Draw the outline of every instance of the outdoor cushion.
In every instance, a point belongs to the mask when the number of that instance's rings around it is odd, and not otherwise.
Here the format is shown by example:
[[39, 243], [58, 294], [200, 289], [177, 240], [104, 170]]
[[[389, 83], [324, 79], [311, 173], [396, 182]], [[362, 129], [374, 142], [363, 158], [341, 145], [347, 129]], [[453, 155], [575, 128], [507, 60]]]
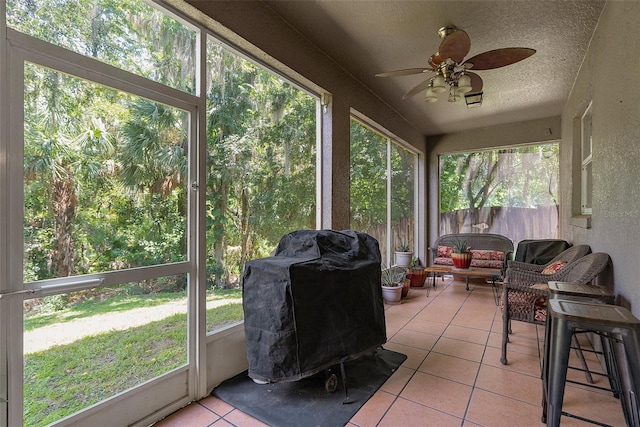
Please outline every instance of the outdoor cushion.
[[503, 251], [489, 250], [475, 250], [471, 250], [472, 255], [472, 259], [489, 260], [498, 260], [503, 261], [505, 255]]
[[568, 263], [565, 261], [560, 260], [553, 263], [544, 268], [541, 272], [541, 274], [545, 275], [549, 275], [553, 274], [562, 268]]
[[453, 247], [447, 246], [438, 246], [437, 255], [437, 257], [451, 257], [451, 254], [453, 250]]

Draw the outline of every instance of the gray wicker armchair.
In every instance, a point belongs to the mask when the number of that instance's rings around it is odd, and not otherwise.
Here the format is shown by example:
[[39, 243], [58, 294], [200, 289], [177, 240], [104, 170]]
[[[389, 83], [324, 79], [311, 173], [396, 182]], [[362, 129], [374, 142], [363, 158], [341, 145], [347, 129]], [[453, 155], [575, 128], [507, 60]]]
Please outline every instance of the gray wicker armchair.
[[546, 308], [549, 294], [548, 287], [548, 281], [558, 281], [585, 284], [589, 283], [609, 265], [610, 259], [607, 253], [592, 253], [573, 261], [554, 273], [545, 275], [538, 272], [508, 268], [503, 286], [501, 303], [503, 320], [502, 350], [501, 363], [507, 365], [507, 345], [509, 338], [511, 319], [541, 325], [546, 322]]
[[507, 269], [514, 269], [536, 272], [540, 272], [551, 265], [558, 261], [563, 261], [568, 264], [591, 253], [590, 245], [577, 245], [569, 248], [559, 254], [546, 264], [540, 265], [510, 260], [507, 263]]

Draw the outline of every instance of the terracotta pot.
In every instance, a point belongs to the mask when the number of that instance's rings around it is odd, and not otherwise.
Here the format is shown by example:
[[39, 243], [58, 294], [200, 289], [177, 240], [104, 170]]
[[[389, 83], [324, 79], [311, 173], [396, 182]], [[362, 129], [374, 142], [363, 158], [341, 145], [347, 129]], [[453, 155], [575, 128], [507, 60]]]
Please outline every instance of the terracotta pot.
[[472, 254], [469, 252], [465, 253], [451, 253], [452, 260], [455, 267], [459, 269], [467, 269], [470, 267], [472, 259]]
[[409, 291], [411, 281], [408, 279], [403, 279], [402, 283], [402, 287], [401, 296], [403, 298], [407, 296]]
[[426, 277], [426, 273], [424, 267], [417, 268], [411, 269], [410, 273], [407, 276], [411, 283], [410, 284], [411, 287], [423, 287]]

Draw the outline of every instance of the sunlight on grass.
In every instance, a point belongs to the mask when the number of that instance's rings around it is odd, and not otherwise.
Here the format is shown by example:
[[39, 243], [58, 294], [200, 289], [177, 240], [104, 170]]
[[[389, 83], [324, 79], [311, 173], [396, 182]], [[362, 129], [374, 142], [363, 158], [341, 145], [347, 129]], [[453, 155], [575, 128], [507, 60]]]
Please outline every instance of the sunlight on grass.
[[[187, 363], [186, 314], [177, 314], [142, 326], [121, 331], [112, 331], [83, 338], [71, 344], [55, 346], [47, 350], [25, 355], [24, 376], [25, 426], [42, 426], [60, 419], [158, 376], [166, 373]], [[242, 320], [243, 314], [240, 290], [213, 296], [212, 300], [235, 298], [237, 302], [230, 303], [207, 311], [207, 330], [214, 330]], [[72, 309], [47, 317], [48, 323], [63, 322], [69, 317], [77, 316]], [[96, 302], [88, 306], [95, 308], [94, 315], [105, 312]], [[132, 306], [129, 300], [116, 301], [117, 307]], [[85, 304], [78, 312], [85, 318], [90, 311]], [[149, 299], [138, 300], [134, 308], [147, 305]], [[182, 300], [183, 296], [174, 294], [174, 301]], [[158, 303], [168, 299], [160, 298], [151, 301]], [[102, 305], [107, 306], [109, 302], [103, 301]]]

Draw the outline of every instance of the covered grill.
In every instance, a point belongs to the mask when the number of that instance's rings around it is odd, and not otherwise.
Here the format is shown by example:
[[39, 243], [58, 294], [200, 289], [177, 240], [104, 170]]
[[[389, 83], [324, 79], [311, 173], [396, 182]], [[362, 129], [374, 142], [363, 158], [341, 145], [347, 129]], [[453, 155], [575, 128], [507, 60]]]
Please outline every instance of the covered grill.
[[356, 358], [381, 346], [386, 340], [384, 309], [381, 291], [381, 260], [378, 243], [372, 236], [354, 231], [302, 230], [285, 235], [279, 243], [274, 256], [246, 262], [243, 292], [244, 320], [250, 377], [256, 380], [272, 382], [295, 381], [312, 375], [339, 363]]

